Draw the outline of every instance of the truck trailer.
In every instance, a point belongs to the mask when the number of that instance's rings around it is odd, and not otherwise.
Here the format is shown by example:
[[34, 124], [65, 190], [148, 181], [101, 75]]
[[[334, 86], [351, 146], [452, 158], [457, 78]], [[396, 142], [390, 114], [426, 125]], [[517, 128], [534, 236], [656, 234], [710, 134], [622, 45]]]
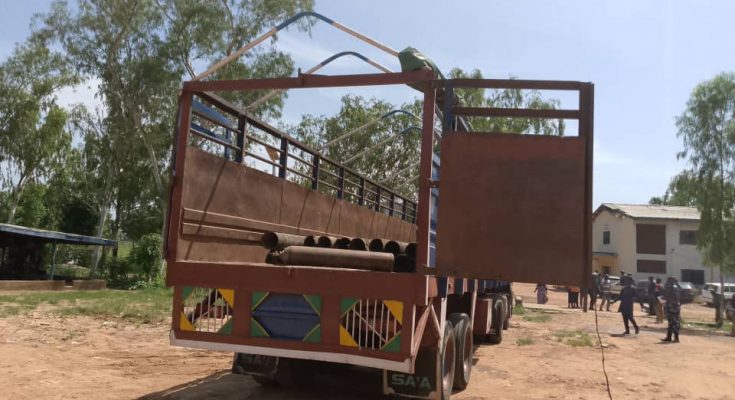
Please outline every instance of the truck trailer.
[[[316, 366], [328, 363], [353, 365], [383, 370], [383, 393], [411, 398], [448, 399], [453, 390], [463, 390], [470, 381], [474, 346], [484, 341], [498, 344], [509, 324], [514, 299], [510, 282], [543, 282], [548, 284], [587, 285], [591, 274], [591, 201], [593, 114], [593, 84], [583, 82], [479, 79], [445, 79], [429, 67], [399, 72], [333, 76], [299, 72], [297, 77], [236, 80], [194, 80], [183, 83], [177, 115], [166, 240], [167, 284], [173, 288], [171, 344], [234, 353], [233, 372], [250, 375], [259, 383], [290, 385], [306, 379]], [[300, 90], [401, 84], [419, 92], [423, 102], [418, 189], [415, 196], [404, 195], [331, 158], [223, 98], [226, 92], [265, 90]], [[467, 88], [513, 89], [575, 92], [580, 102], [576, 109], [475, 108], [463, 106], [458, 93]], [[472, 131], [472, 117], [577, 120], [578, 133], [571, 136], [550, 136]]]

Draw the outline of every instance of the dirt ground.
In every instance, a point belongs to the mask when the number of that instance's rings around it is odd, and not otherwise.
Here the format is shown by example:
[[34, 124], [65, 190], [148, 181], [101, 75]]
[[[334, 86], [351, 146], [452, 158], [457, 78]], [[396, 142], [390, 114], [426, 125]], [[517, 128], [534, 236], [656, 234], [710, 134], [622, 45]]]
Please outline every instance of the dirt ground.
[[[65, 319], [51, 316], [40, 308], [27, 317], [7, 317], [0, 320], [0, 398], [15, 399], [270, 399], [380, 399], [380, 375], [367, 370], [347, 369], [335, 375], [320, 376], [312, 387], [293, 390], [260, 387], [249, 378], [230, 374], [231, 354], [176, 348], [168, 345], [168, 325], [131, 325], [117, 321], [78, 317]], [[476, 362], [469, 388], [452, 396], [459, 399], [607, 399], [607, 394], [599, 347], [572, 346], [563, 338], [564, 332], [587, 332], [595, 341], [595, 313], [557, 307], [566, 304], [566, 293], [550, 291], [550, 304], [514, 317], [501, 345], [479, 345], [475, 355]], [[620, 314], [612, 312], [597, 313], [611, 391], [614, 399], [735, 399], [735, 339], [720, 333], [690, 330], [683, 331], [681, 344], [659, 344], [666, 328], [636, 309], [636, 317], [642, 328], [640, 335], [619, 336], [623, 329]], [[712, 319], [713, 309], [694, 304], [684, 306], [684, 319], [706, 321]], [[528, 307], [534, 307], [533, 286], [516, 284], [516, 293], [522, 295]]]

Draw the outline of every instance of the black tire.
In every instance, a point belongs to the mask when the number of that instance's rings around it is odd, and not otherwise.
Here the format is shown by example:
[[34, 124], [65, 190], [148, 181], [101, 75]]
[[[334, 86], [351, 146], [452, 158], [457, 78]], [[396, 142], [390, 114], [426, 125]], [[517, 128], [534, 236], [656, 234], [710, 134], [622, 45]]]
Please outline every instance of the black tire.
[[275, 377], [266, 376], [258, 375], [250, 375], [253, 379], [254, 381], [262, 386], [270, 387], [277, 386], [278, 382]]
[[306, 360], [295, 359], [279, 357], [277, 370], [274, 378], [278, 386], [287, 388], [309, 386], [313, 381], [316, 371], [316, 367]]
[[503, 306], [503, 302], [500, 300], [496, 300], [494, 303], [491, 327], [492, 331], [487, 337], [488, 342], [492, 344], [498, 344], [502, 342], [503, 330], [502, 328], [505, 317], [505, 310]]
[[454, 380], [456, 360], [455, 361], [456, 343], [454, 336], [454, 329], [452, 324], [448, 319], [445, 323], [444, 334], [441, 342], [440, 355], [440, 361], [441, 382], [438, 383], [441, 385], [441, 400], [449, 400], [451, 396]]
[[456, 346], [455, 347], [455, 357], [456, 361], [453, 384], [454, 389], [463, 390], [467, 387], [471, 376], [473, 352], [473, 335], [469, 315], [462, 313], [454, 313], [449, 315], [448, 319], [453, 325]]
[[510, 324], [510, 320], [512, 313], [512, 302], [510, 298], [504, 295], [503, 299], [504, 307], [505, 312], [506, 310], [504, 321], [503, 319], [503, 324], [502, 328], [503, 330], [507, 330], [509, 328]]

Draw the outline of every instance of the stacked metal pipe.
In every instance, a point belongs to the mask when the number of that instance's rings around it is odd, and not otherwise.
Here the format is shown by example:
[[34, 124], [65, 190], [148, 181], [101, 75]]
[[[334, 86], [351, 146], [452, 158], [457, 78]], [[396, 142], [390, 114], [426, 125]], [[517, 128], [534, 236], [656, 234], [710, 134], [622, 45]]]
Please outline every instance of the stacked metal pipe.
[[283, 265], [323, 266], [374, 270], [388, 272], [415, 272], [415, 266], [416, 244], [378, 238], [373, 239], [338, 237], [326, 235], [318, 236], [306, 236], [274, 232], [265, 232], [262, 237], [262, 245], [270, 251], [265, 262]]

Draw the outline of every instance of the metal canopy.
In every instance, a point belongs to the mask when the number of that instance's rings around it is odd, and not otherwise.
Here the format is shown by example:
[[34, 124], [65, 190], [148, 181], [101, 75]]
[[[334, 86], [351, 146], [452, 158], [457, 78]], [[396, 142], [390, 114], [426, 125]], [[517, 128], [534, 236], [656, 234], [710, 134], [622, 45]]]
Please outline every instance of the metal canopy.
[[4, 224], [0, 223], [0, 240], [6, 238], [26, 238], [38, 241], [47, 242], [86, 245], [96, 245], [113, 247], [117, 247], [117, 241], [101, 238], [62, 232], [45, 230], [9, 224]]

